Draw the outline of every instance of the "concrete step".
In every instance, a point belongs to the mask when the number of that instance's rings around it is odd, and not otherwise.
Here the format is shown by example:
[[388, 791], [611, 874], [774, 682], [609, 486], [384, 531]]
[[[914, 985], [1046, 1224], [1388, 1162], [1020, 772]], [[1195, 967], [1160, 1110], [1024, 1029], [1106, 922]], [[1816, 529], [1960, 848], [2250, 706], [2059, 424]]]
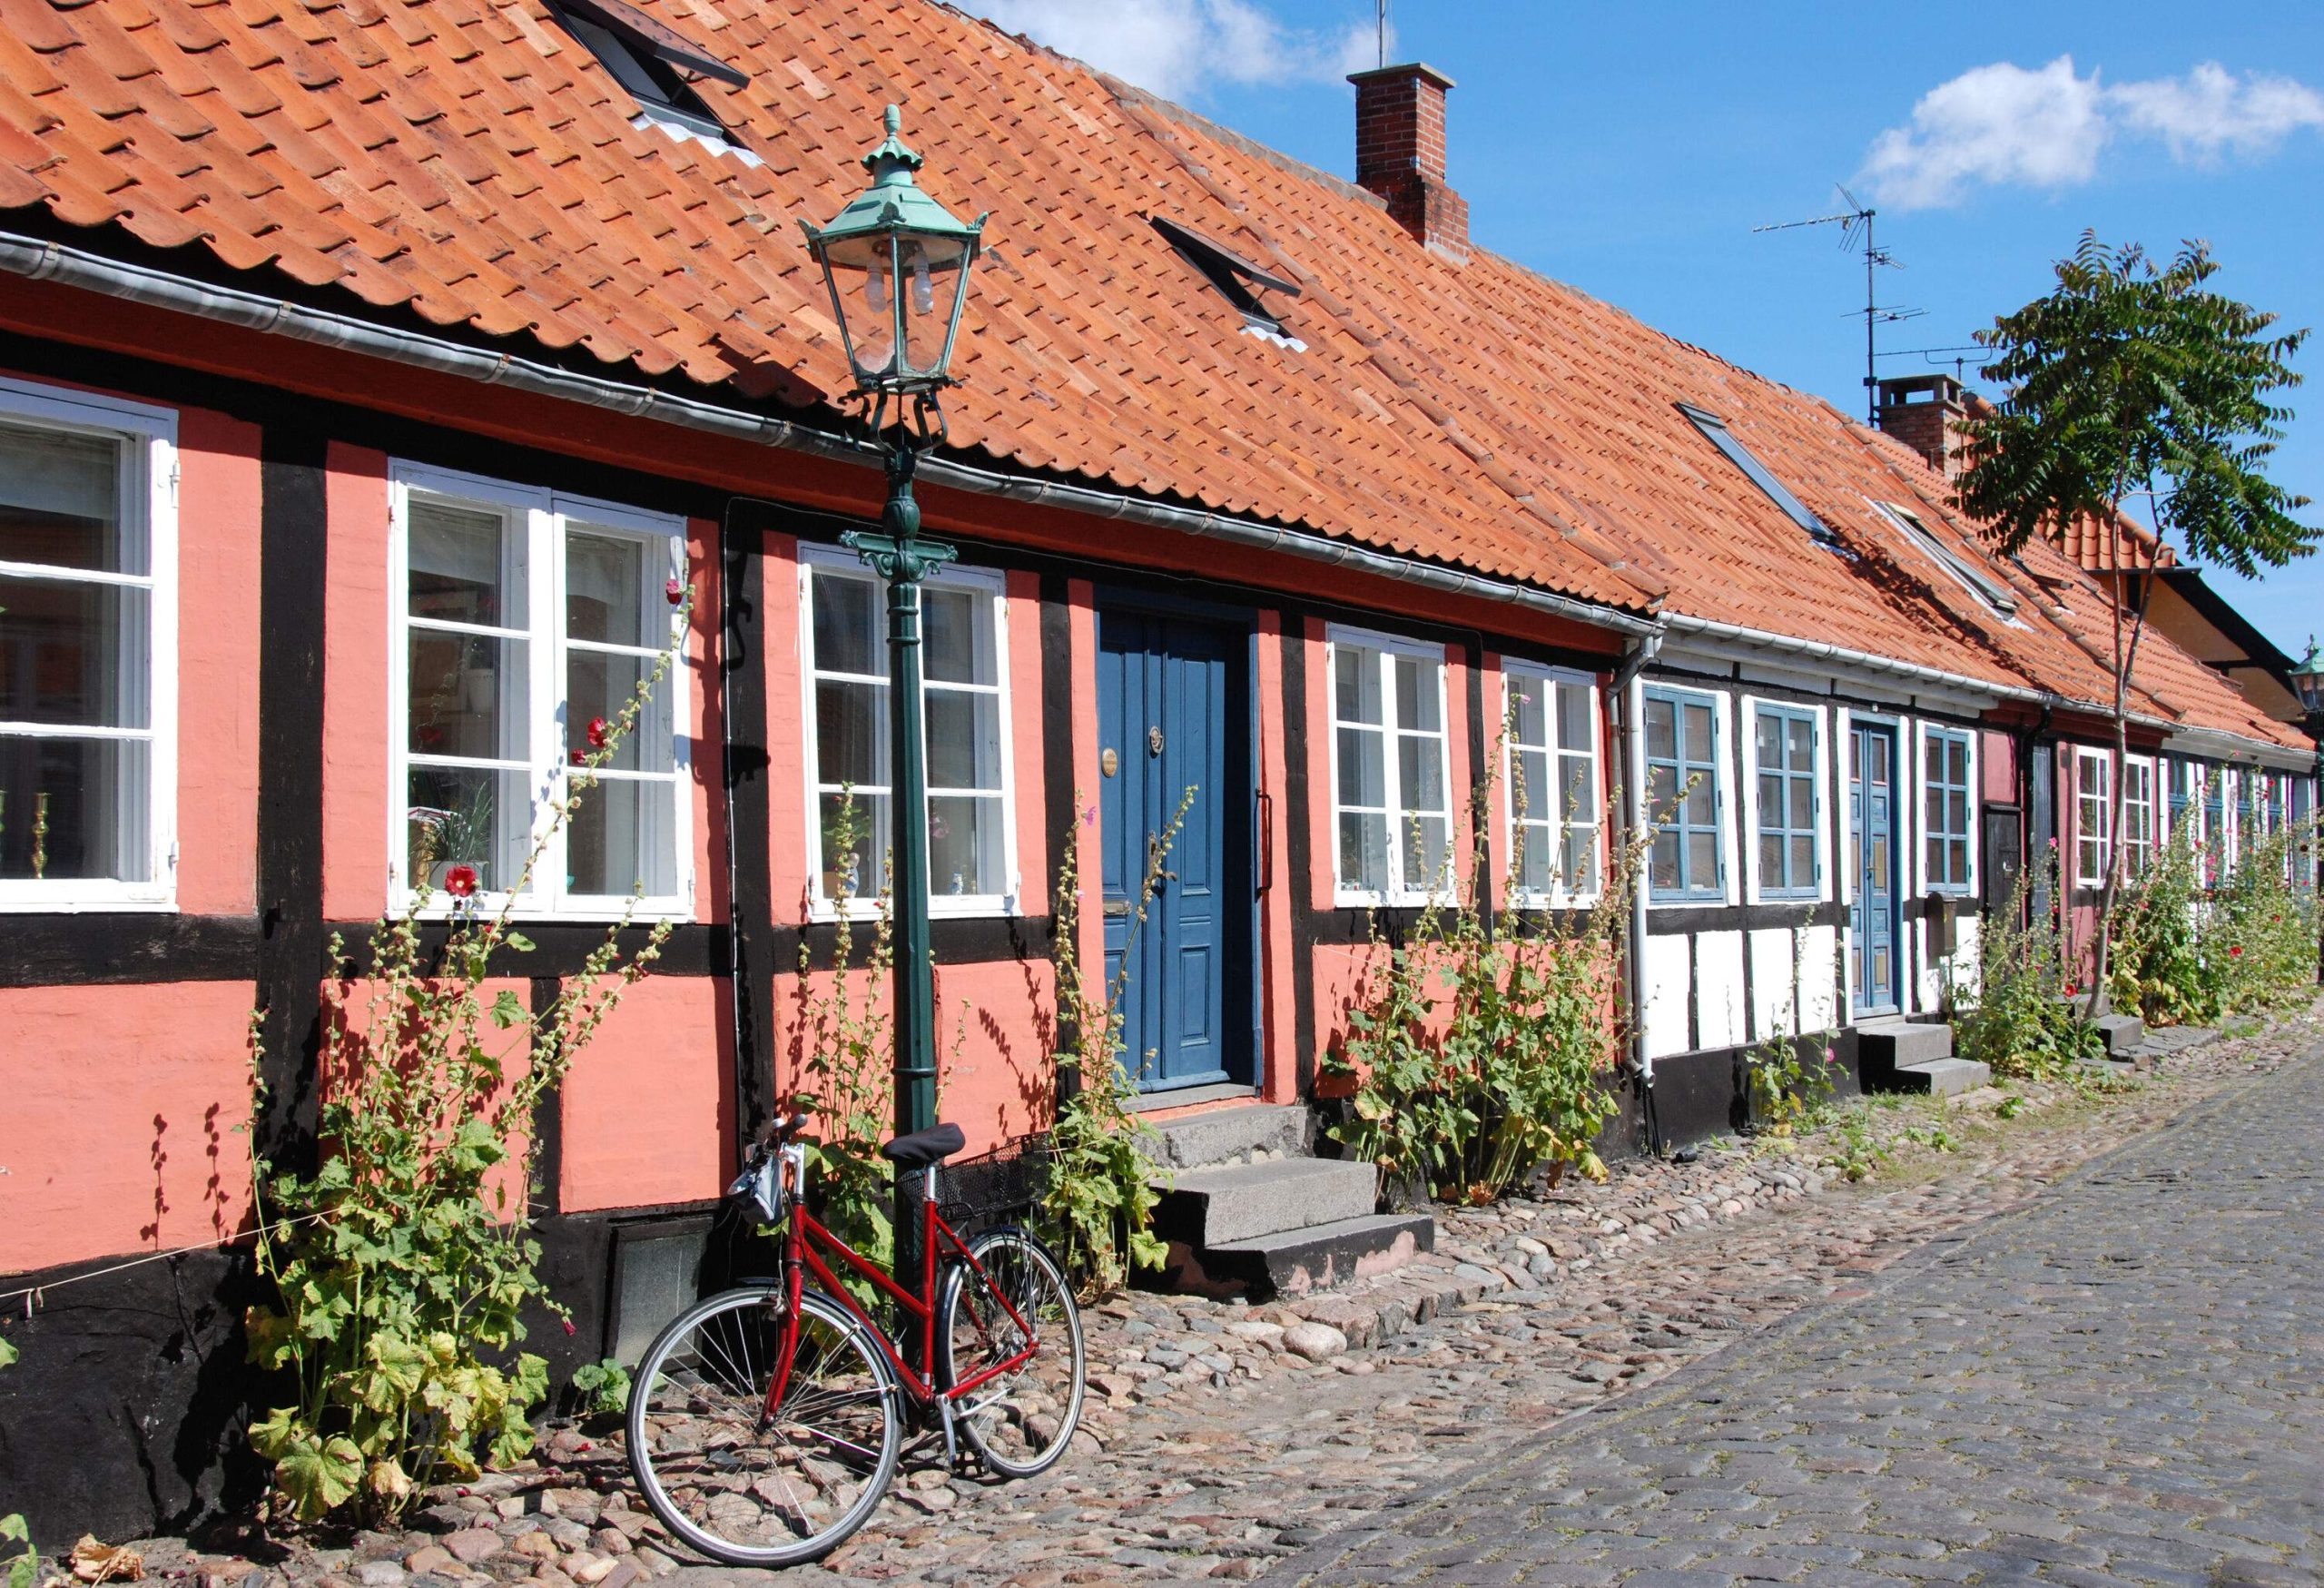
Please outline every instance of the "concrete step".
[[1370, 1216], [1376, 1207], [1377, 1173], [1370, 1164], [1295, 1157], [1277, 1160], [1218, 1165], [1179, 1171], [1174, 1176], [1157, 1211], [1156, 1225], [1166, 1239], [1184, 1240], [1190, 1247], [1205, 1248]]
[[1868, 1090], [1926, 1090], [1927, 1087], [1903, 1074], [1907, 1069], [1945, 1061], [1953, 1058], [1952, 1031], [1946, 1023], [1897, 1021], [1860, 1026], [1857, 1032], [1859, 1066], [1864, 1086]]
[[1173, 1169], [1185, 1170], [1212, 1166], [1305, 1156], [1312, 1138], [1313, 1114], [1304, 1106], [1244, 1104], [1209, 1109], [1175, 1119], [1153, 1122], [1147, 1127], [1159, 1140], [1157, 1161]]
[[1240, 1294], [1261, 1299], [1279, 1295], [1295, 1296], [1391, 1271], [1433, 1248], [1435, 1225], [1427, 1214], [1368, 1215], [1196, 1249], [1172, 1242], [1169, 1268], [1163, 1281], [1167, 1288], [1220, 1296]]
[[2094, 1022], [2105, 1042], [2109, 1058], [2118, 1060], [2128, 1059], [2143, 1041], [2145, 1031], [2142, 1021], [2137, 1017], [2122, 1014], [2110, 1014], [2100, 1018]]
[[1897, 1067], [1895, 1072], [1896, 1090], [1937, 1096], [1952, 1096], [1990, 1084], [1991, 1069], [1984, 1062], [1949, 1057], [1943, 1059]]

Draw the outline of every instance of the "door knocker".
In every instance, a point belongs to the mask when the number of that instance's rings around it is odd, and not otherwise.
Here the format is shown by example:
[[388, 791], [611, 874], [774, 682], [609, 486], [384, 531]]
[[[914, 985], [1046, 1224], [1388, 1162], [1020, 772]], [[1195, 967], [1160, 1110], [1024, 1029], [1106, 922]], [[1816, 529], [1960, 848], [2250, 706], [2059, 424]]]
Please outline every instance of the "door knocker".
[[1149, 726], [1147, 737], [1150, 756], [1158, 757], [1163, 754], [1165, 744], [1164, 736], [1161, 729], [1157, 726]]
[[1118, 771], [1118, 757], [1115, 748], [1108, 747], [1102, 751], [1100, 761], [1101, 773], [1106, 777], [1110, 778], [1116, 776]]

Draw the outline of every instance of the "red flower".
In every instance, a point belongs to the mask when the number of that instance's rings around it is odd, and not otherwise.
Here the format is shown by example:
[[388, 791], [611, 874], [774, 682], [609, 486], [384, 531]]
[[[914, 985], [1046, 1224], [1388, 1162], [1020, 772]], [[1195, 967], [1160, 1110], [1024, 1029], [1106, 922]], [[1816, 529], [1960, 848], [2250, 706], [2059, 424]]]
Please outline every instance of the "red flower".
[[665, 595], [669, 603], [674, 606], [681, 604], [684, 597], [686, 587], [684, 582], [674, 576], [665, 584]]
[[2073, 996], [2077, 994], [2079, 990], [2075, 983], [2068, 982], [2064, 988], [2064, 991], [2067, 996]]
[[576, 766], [586, 764], [586, 753], [576, 747], [568, 751], [569, 764]]
[[2230, 958], [2240, 957], [2243, 952], [2241, 945], [2231, 945], [2229, 951]]
[[474, 896], [478, 885], [478, 876], [475, 867], [465, 863], [448, 867], [444, 878], [444, 886], [447, 893], [456, 898], [464, 899]]
[[606, 718], [598, 716], [592, 719], [586, 729], [587, 741], [592, 749], [601, 750], [605, 748], [609, 737], [609, 726]]

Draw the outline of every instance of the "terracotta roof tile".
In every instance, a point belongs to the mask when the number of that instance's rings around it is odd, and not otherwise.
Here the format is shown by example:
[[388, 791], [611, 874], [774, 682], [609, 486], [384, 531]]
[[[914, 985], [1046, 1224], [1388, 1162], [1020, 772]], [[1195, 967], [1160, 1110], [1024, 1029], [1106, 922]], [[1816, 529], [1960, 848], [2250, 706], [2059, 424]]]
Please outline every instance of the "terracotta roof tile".
[[[0, 206], [43, 204], [69, 224], [123, 222], [149, 243], [203, 245], [234, 270], [273, 268], [442, 323], [797, 404], [847, 385], [836, 330], [793, 220], [831, 213], [853, 192], [881, 104], [901, 99], [935, 195], [961, 212], [990, 203], [992, 251], [962, 329], [962, 388], [948, 400], [953, 444], [1032, 468], [1341, 536], [1625, 607], [1653, 605], [1806, 638], [1832, 638], [1996, 684], [2033, 679], [2082, 699], [2105, 693], [2087, 638], [2047, 616], [2026, 573], [2018, 626], [2001, 623], [1902, 543], [1868, 501], [1906, 500], [1966, 556], [1983, 552], [1915, 477], [1918, 459], [1812, 399], [1760, 380], [1482, 251], [1460, 268], [1419, 250], [1369, 196], [953, 11], [917, 0], [637, 1], [752, 80], [697, 88], [763, 167], [641, 125], [629, 96], [532, 0], [0, 0]], [[1159, 213], [1197, 229], [1304, 285], [1282, 311], [1303, 352], [1257, 340], [1147, 219]], [[1716, 453], [1673, 405], [1709, 407], [1859, 553], [1852, 562], [1817, 547]], [[2158, 646], [2156, 688], [2240, 721], [2196, 665]]]

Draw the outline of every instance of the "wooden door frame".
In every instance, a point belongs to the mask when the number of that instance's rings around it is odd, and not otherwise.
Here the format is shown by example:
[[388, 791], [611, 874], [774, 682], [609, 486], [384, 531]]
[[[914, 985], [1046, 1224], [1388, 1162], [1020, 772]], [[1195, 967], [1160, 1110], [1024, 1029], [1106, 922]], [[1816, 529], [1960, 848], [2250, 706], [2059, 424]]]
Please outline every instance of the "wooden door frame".
[[[1886, 735], [1890, 745], [1889, 768], [1890, 817], [1888, 841], [1890, 854], [1891, 981], [1890, 1002], [1868, 1007], [1866, 989], [1852, 976], [1849, 994], [1851, 1011], [1856, 1019], [1900, 1014], [1905, 1011], [1905, 961], [1903, 863], [1904, 857], [1904, 782], [1901, 759], [1905, 739], [1903, 718], [1851, 711], [1848, 725], [1851, 740], [1846, 781], [1849, 785], [1862, 783], [1856, 771], [1855, 735], [1860, 732], [1877, 732]], [[1849, 818], [1856, 825], [1857, 864], [1851, 883], [1851, 901], [1859, 911], [1866, 907], [1864, 888], [1865, 859], [1868, 852], [1860, 800], [1849, 801]], [[1867, 952], [1860, 956], [1866, 979], [1869, 976], [1870, 957]]]

